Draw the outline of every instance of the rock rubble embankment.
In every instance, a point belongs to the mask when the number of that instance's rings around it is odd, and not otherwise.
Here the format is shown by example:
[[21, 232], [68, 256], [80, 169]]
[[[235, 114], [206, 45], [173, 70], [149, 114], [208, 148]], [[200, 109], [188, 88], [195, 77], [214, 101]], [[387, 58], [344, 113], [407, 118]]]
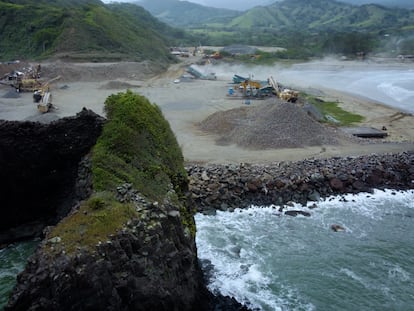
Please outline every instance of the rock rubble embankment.
[[290, 202], [305, 204], [309, 201], [317, 201], [328, 196], [349, 193], [369, 192], [373, 189], [388, 189], [405, 190], [414, 188], [414, 153], [410, 152], [405, 153], [324, 159], [311, 159], [298, 162], [282, 162], [271, 165], [251, 165], [242, 163], [238, 165], [210, 165], [206, 166], [196, 165], [186, 167], [190, 180], [190, 190], [199, 212], [211, 212], [215, 210], [232, 210], [236, 208], [243, 208], [253, 205], [277, 205], [282, 206]]

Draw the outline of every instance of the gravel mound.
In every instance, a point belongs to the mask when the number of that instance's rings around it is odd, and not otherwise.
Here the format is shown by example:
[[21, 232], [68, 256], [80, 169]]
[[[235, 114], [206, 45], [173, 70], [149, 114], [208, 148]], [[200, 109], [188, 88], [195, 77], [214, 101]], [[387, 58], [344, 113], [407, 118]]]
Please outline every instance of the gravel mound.
[[244, 107], [221, 112], [217, 112], [211, 115], [199, 124], [200, 128], [204, 131], [218, 135], [217, 143], [222, 145], [231, 144], [235, 144], [250, 149], [302, 148], [308, 146], [333, 145], [337, 145], [345, 139], [350, 139], [341, 132], [317, 122], [312, 118], [299, 106], [291, 103], [270, 103], [254, 107]]

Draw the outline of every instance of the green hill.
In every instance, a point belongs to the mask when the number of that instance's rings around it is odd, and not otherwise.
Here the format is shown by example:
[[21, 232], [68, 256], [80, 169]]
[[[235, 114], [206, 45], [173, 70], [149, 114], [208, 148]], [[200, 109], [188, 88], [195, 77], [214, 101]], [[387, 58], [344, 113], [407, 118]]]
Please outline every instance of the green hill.
[[157, 20], [141, 7], [132, 4], [120, 3], [106, 5], [97, 0], [44, 0], [38, 1], [17, 0], [13, 1], [0, 1], [0, 60], [23, 59], [54, 56], [80, 60], [84, 59], [97, 61], [126, 59], [139, 61], [144, 59], [170, 62], [172, 59], [168, 50], [168, 46], [171, 40], [176, 37], [185, 36], [183, 31], [174, 29]]
[[209, 7], [186, 1], [174, 0], [141, 0], [133, 2], [143, 7], [160, 20], [172, 25], [182, 27], [190, 27], [199, 26], [205, 24], [224, 24], [230, 22], [235, 17], [240, 16], [240, 11]]
[[414, 27], [414, 11], [395, 8], [388, 8], [378, 5], [373, 4], [358, 6], [348, 4], [330, 0], [290, 0], [275, 3], [271, 5], [263, 7], [257, 7], [250, 10], [232, 20], [228, 25], [232, 27], [249, 28], [253, 27], [258, 28], [264, 28], [280, 30], [332, 31], [374, 31], [380, 29], [391, 29], [407, 27]]

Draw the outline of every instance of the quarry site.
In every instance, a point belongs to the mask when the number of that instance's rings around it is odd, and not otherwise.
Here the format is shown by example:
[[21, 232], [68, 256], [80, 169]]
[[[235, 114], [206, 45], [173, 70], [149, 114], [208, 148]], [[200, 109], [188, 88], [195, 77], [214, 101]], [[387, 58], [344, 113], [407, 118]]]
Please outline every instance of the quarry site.
[[[53, 100], [47, 112], [43, 112], [36, 108], [32, 92], [18, 92], [12, 87], [0, 84], [0, 118], [6, 120], [23, 120], [47, 123], [63, 117], [75, 115], [85, 107], [103, 115], [104, 102], [109, 95], [130, 90], [146, 97], [153, 103], [159, 106], [172, 128], [182, 149], [186, 163], [264, 163], [301, 160], [307, 158], [320, 158], [394, 152], [413, 150], [414, 124], [413, 116], [363, 98], [327, 89], [318, 90], [318, 97], [322, 100], [336, 100], [343, 109], [364, 116], [364, 121], [358, 126], [375, 129], [380, 132], [386, 129], [386, 136], [379, 138], [359, 138], [335, 126], [319, 122], [304, 109], [305, 102], [299, 98], [298, 102], [290, 102], [274, 96], [267, 96], [262, 99], [247, 99], [241, 96], [230, 96], [229, 91], [235, 85], [227, 78], [219, 75], [212, 79], [195, 78], [188, 73], [188, 67], [201, 59], [194, 56], [189, 56], [165, 70], [147, 62], [137, 63], [122, 62], [118, 63], [67, 63], [59, 61], [41, 62], [41, 80], [50, 92]], [[36, 64], [20, 63], [2, 64], [0, 76], [4, 77], [8, 72], [36, 68]], [[210, 65], [204, 69], [214, 71], [216, 65]]]

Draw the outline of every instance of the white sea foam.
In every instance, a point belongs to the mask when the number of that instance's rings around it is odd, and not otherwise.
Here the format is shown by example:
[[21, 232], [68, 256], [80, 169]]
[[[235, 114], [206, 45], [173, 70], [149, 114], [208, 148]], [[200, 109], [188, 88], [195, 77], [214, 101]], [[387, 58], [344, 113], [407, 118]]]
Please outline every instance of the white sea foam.
[[406, 282], [410, 280], [411, 278], [410, 273], [402, 268], [402, 267], [398, 265], [395, 265], [388, 270], [388, 274], [389, 278], [395, 280], [403, 282]]
[[[313, 202], [304, 207], [296, 204], [288, 209], [298, 209], [310, 212], [312, 217], [289, 217], [281, 214], [275, 206], [262, 207], [254, 206], [245, 210], [236, 209], [233, 213], [217, 211], [216, 216], [196, 215], [197, 229], [197, 245], [200, 259], [210, 261], [214, 268], [209, 286], [212, 291], [218, 291], [225, 295], [232, 296], [251, 307], [266, 310], [315, 310], [327, 303], [339, 306], [347, 301], [326, 301], [318, 295], [328, 289], [324, 285], [332, 280], [334, 287], [338, 276], [347, 277], [350, 285], [340, 294], [352, 292], [353, 282], [361, 285], [368, 290], [391, 301], [400, 302], [404, 291], [395, 289], [403, 283], [410, 287], [413, 271], [407, 268], [411, 261], [394, 262], [402, 256], [412, 257], [410, 252], [400, 248], [394, 248], [393, 244], [384, 244], [388, 239], [393, 243], [400, 240], [400, 233], [408, 229], [409, 221], [414, 215], [414, 190], [409, 191], [377, 190], [372, 193], [331, 197], [317, 203], [318, 208], [310, 209]], [[329, 227], [334, 223], [339, 223], [346, 228], [345, 232], [335, 234]], [[383, 227], [389, 221], [403, 227]], [[413, 234], [409, 232], [404, 238], [410, 241], [414, 239]], [[352, 300], [359, 296], [357, 291], [348, 298]], [[306, 282], [313, 280], [311, 285]], [[330, 299], [336, 299], [334, 294]]]

